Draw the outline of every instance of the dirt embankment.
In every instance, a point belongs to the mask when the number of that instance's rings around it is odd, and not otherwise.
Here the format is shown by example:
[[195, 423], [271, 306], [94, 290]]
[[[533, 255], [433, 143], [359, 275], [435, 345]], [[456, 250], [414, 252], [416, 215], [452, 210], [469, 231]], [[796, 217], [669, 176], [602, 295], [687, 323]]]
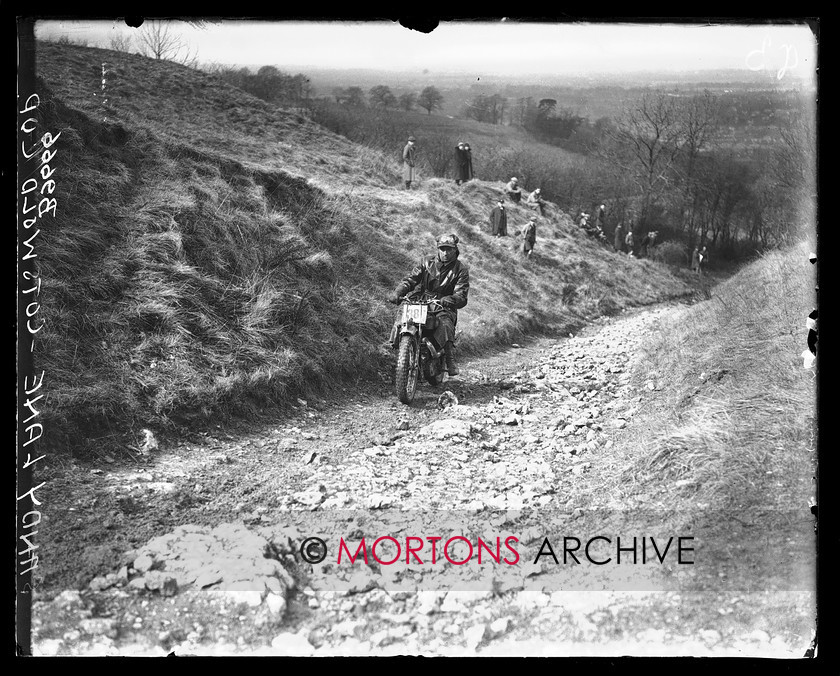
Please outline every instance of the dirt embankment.
[[[716, 531], [670, 531], [667, 504], [624, 510], [617, 496], [593, 497], [591, 476], [617, 471], [610, 458], [632, 428], [650, 422], [641, 412], [655, 402], [657, 387], [637, 386], [631, 376], [642, 342], [668, 304], [598, 321], [579, 335], [534, 341], [462, 364], [462, 376], [435, 390], [423, 384], [411, 406], [402, 406], [393, 395], [390, 375], [346, 392], [336, 401], [301, 401], [289, 419], [261, 429], [219, 430], [169, 448], [151, 450], [134, 466], [52, 465], [43, 493], [48, 516], [42, 532], [45, 555], [34, 611], [34, 648], [41, 654], [452, 654], [579, 655], [656, 654], [801, 656], [809, 646], [815, 614], [812, 586], [805, 570], [766, 586], [752, 561], [705, 561], [700, 543], [742, 537], [724, 521]], [[321, 537], [329, 549], [325, 561], [307, 564], [299, 547], [307, 537]], [[578, 565], [564, 558], [575, 543], [565, 537], [579, 538]], [[757, 546], [747, 553], [756, 560], [771, 555]], [[616, 552], [616, 535], [634, 551]]]

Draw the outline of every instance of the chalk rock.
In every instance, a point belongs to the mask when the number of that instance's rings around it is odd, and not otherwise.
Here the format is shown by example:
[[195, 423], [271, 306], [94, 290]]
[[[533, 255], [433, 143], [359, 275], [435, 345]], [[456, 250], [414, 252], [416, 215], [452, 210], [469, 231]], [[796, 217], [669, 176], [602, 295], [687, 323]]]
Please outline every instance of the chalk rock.
[[442, 419], [425, 426], [420, 431], [421, 438], [425, 435], [437, 439], [445, 439], [457, 436], [464, 437], [469, 437], [471, 433], [471, 426], [469, 422], [457, 419]]

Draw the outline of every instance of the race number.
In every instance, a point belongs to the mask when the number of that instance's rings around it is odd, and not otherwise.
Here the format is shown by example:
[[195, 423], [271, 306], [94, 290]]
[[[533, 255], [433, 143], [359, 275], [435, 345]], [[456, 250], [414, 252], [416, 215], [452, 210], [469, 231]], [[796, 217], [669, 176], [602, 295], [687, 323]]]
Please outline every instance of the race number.
[[402, 321], [405, 322], [411, 319], [417, 324], [425, 324], [427, 316], [428, 305], [420, 304], [405, 304], [403, 307], [403, 314]]

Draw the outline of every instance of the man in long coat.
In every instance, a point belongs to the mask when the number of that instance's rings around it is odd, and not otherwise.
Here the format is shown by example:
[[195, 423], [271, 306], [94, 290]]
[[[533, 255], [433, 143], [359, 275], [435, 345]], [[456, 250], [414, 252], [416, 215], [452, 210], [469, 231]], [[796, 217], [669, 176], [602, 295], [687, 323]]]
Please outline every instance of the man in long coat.
[[504, 204], [505, 202], [504, 198], [499, 198], [497, 205], [492, 210], [490, 216], [490, 220], [492, 228], [492, 234], [497, 237], [502, 236], [507, 236], [507, 217]]
[[619, 223], [616, 227], [614, 237], [614, 252], [624, 252], [624, 241], [625, 233], [624, 229], [623, 224]]
[[528, 223], [523, 230], [523, 252], [528, 258], [532, 255], [536, 240], [537, 223], [536, 225], [537, 215], [532, 215]]
[[403, 151], [403, 177], [406, 189], [410, 189], [412, 181], [416, 178], [415, 168], [416, 154], [416, 140], [414, 136], [409, 136], [407, 143]]

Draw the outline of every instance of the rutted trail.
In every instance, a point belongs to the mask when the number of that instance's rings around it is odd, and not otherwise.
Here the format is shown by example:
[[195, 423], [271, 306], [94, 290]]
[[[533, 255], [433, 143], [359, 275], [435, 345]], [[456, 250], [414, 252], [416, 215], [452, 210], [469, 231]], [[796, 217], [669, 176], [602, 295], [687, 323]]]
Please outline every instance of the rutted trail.
[[[66, 591], [37, 613], [36, 636], [36, 650], [56, 654], [336, 654], [795, 654], [809, 638], [805, 621], [802, 635], [773, 635], [752, 626], [750, 613], [722, 625], [719, 618], [764, 603], [755, 595], [708, 591], [681, 595], [655, 580], [630, 592], [600, 581], [588, 589], [583, 571], [566, 578], [565, 589], [538, 583], [545, 571], [523, 565], [515, 575], [504, 575], [468, 566], [335, 566], [335, 550], [323, 564], [305, 564], [298, 550], [302, 539], [332, 530], [347, 537], [371, 535], [371, 523], [390, 522], [400, 536], [467, 532], [468, 525], [513, 527], [532, 557], [546, 531], [527, 519], [527, 514], [554, 513], [568, 521], [585, 517], [589, 505], [582, 503], [575, 486], [608, 455], [645, 395], [660, 386], [655, 381], [633, 390], [630, 374], [641, 343], [673, 303], [599, 320], [575, 337], [539, 341], [462, 364], [462, 376], [435, 390], [421, 385], [412, 406], [399, 405], [385, 381], [338, 405], [301, 401], [297, 415], [277, 426], [244, 436], [209, 437], [156, 453], [142, 472], [71, 468], [50, 487], [82, 482], [66, 494], [85, 495], [86, 505], [60, 504], [59, 490], [51, 496], [50, 545], [72, 562], [79, 545], [54, 535], [76, 529], [79, 542], [93, 541], [106, 513], [112, 533], [138, 531], [154, 537], [124, 537], [122, 551], [112, 549], [80, 576], [84, 592]], [[784, 600], [807, 619], [811, 601], [805, 593]], [[661, 567], [649, 574], [655, 578], [673, 571]]]

